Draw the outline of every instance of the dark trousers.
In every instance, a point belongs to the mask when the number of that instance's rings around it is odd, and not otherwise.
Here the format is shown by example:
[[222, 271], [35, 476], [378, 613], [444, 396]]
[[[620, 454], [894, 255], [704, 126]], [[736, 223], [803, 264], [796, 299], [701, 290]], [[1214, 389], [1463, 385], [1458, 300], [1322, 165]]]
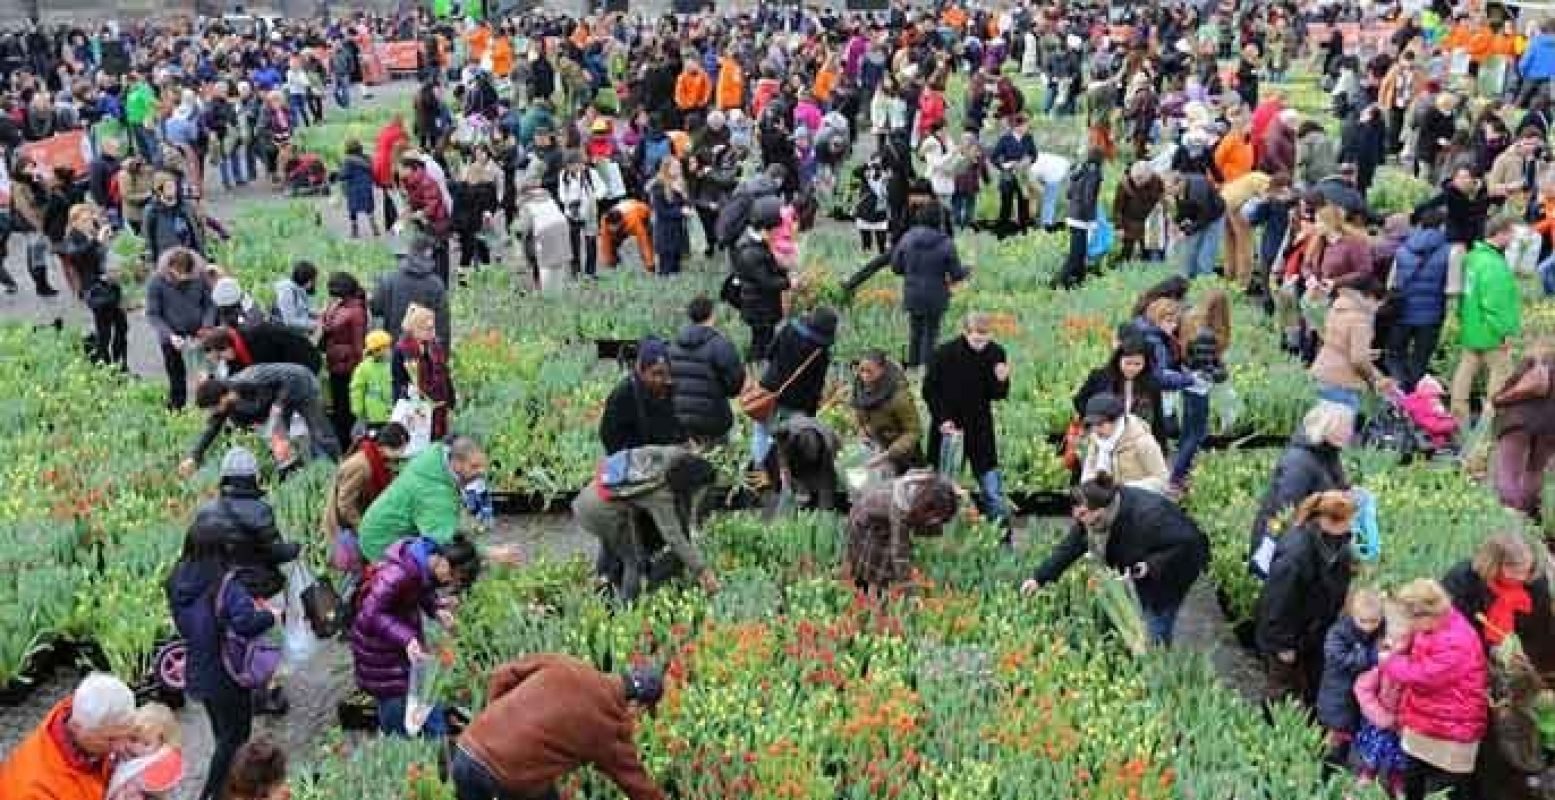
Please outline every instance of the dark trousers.
[[336, 436], [337, 443], [348, 443], [352, 441], [352, 433], [356, 420], [351, 410], [350, 397], [350, 389], [351, 373], [336, 374], [332, 372], [329, 376], [331, 399], [331, 412], [330, 417]]
[[747, 356], [747, 361], [754, 362], [764, 361], [768, 358], [775, 331], [775, 325], [770, 324], [758, 326], [751, 325], [751, 341]]
[[1029, 224], [1030, 218], [1029, 201], [1020, 189], [1017, 181], [1013, 179], [999, 181], [999, 208], [997, 226], [1001, 233], [1007, 231], [1013, 212], [1016, 227], [1023, 231]]
[[127, 367], [127, 315], [122, 308], [116, 307], [109, 309], [93, 312], [95, 341], [94, 359], [100, 363], [109, 363], [116, 364], [123, 368]]
[[1387, 332], [1385, 362], [1387, 371], [1401, 386], [1405, 392], [1413, 391], [1416, 384], [1426, 373], [1431, 359], [1438, 344], [1442, 328], [1440, 324], [1435, 325], [1409, 326], [1394, 323]]
[[486, 242], [481, 238], [479, 230], [466, 230], [459, 232], [460, 262], [460, 267], [468, 267], [474, 265], [489, 265], [492, 261], [490, 250]]
[[717, 248], [716, 239], [716, 222], [719, 212], [717, 208], [700, 204], [696, 206], [696, 211], [706, 242], [704, 253], [705, 257], [711, 257]]
[[942, 310], [933, 312], [908, 312], [909, 328], [908, 346], [905, 367], [914, 367], [926, 364], [933, 352], [937, 342], [944, 312]]
[[198, 800], [214, 800], [224, 795], [229, 771], [236, 752], [251, 737], [253, 718], [252, 692], [234, 687], [229, 688], [204, 700], [203, 704], [210, 723], [214, 745], [205, 783]]
[[1470, 790], [1472, 775], [1450, 773], [1415, 758], [1411, 757], [1405, 776], [1405, 800], [1419, 800], [1445, 792], [1448, 800], [1470, 800], [1472, 795]]
[[872, 250], [884, 255], [888, 250], [889, 240], [889, 232], [884, 230], [873, 231], [869, 230], [859, 230], [861, 245], [866, 253]]
[[1275, 654], [1268, 654], [1264, 657], [1267, 670], [1269, 701], [1277, 701], [1289, 698], [1299, 701], [1303, 706], [1310, 708], [1314, 706], [1321, 678], [1323, 659], [1321, 649], [1303, 649], [1297, 648], [1294, 662], [1288, 664], [1278, 659]]
[[523, 796], [505, 790], [486, 767], [467, 754], [461, 748], [456, 748], [450, 764], [450, 778], [455, 787], [457, 800], [559, 800], [559, 796], [553, 785], [537, 795]]
[[161, 351], [169, 385], [169, 394], [168, 407], [173, 410], [181, 410], [187, 405], [187, 376], [184, 359], [181, 351], [164, 341], [161, 345]]
[[445, 239], [438, 239], [433, 249], [434, 270], [442, 280], [445, 287], [450, 286], [451, 258], [449, 242]]
[[575, 275], [579, 274], [581, 268], [582, 274], [592, 277], [596, 275], [597, 269], [597, 255], [598, 251], [596, 238], [585, 233], [585, 223], [581, 221], [569, 221], [572, 252], [572, 270]]
[[1078, 287], [1084, 280], [1087, 266], [1088, 248], [1088, 229], [1070, 226], [1069, 231], [1069, 248], [1067, 257], [1062, 271], [1055, 281], [1056, 285], [1065, 288]]
[[397, 210], [394, 204], [392, 193], [386, 189], [381, 190], [384, 229], [386, 232], [393, 228], [397, 220]]

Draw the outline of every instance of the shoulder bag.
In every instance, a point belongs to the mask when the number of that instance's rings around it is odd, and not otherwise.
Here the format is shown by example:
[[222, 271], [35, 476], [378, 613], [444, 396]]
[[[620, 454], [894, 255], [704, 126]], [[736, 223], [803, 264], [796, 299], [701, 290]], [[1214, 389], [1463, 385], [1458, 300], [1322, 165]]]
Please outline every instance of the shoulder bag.
[[819, 356], [826, 349], [818, 346], [780, 386], [776, 391], [768, 390], [756, 380], [749, 380], [737, 399], [741, 412], [756, 422], [764, 423], [773, 415], [778, 399], [807, 369]]

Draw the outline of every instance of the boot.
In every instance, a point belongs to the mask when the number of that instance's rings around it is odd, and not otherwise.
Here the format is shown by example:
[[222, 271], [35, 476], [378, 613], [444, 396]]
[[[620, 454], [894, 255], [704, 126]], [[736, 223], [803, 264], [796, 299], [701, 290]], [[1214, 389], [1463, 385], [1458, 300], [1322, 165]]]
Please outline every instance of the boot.
[[35, 287], [35, 291], [38, 296], [46, 298], [56, 296], [59, 292], [48, 283], [47, 267], [29, 267], [29, 272]]

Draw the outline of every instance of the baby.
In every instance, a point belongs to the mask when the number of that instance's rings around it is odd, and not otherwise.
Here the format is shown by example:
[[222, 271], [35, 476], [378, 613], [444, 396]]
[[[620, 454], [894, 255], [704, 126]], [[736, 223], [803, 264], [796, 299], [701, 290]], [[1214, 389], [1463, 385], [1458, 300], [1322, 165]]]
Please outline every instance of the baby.
[[1434, 376], [1426, 375], [1420, 379], [1413, 392], [1401, 397], [1401, 406], [1412, 422], [1429, 436], [1432, 447], [1438, 449], [1450, 446], [1459, 424], [1441, 400], [1446, 391]]
[[177, 719], [169, 708], [161, 704], [149, 703], [137, 709], [134, 717], [135, 731], [132, 742], [112, 775], [106, 795], [107, 800], [160, 800], [171, 796], [182, 778], [181, 733]]

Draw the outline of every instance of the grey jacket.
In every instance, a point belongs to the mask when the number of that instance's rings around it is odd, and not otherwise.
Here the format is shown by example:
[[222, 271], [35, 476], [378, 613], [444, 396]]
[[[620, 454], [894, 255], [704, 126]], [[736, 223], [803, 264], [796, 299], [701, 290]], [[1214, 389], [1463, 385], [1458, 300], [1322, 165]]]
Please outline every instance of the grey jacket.
[[435, 312], [438, 338], [447, 346], [453, 341], [450, 337], [450, 319], [446, 288], [443, 282], [435, 273], [435, 267], [430, 255], [410, 254], [401, 257], [398, 269], [380, 276], [370, 300], [370, 310], [379, 321], [379, 325], [397, 341], [401, 334], [401, 328], [406, 310], [413, 303], [429, 308]]
[[275, 317], [277, 322], [306, 336], [313, 336], [317, 315], [311, 306], [311, 298], [307, 291], [288, 277], [275, 282], [274, 287], [276, 296], [275, 307]]
[[159, 269], [147, 283], [145, 313], [147, 321], [157, 333], [160, 342], [167, 343], [173, 334], [190, 337], [202, 328], [211, 327], [215, 322], [216, 310], [207, 283], [195, 274], [184, 280], [177, 280], [168, 270]]

